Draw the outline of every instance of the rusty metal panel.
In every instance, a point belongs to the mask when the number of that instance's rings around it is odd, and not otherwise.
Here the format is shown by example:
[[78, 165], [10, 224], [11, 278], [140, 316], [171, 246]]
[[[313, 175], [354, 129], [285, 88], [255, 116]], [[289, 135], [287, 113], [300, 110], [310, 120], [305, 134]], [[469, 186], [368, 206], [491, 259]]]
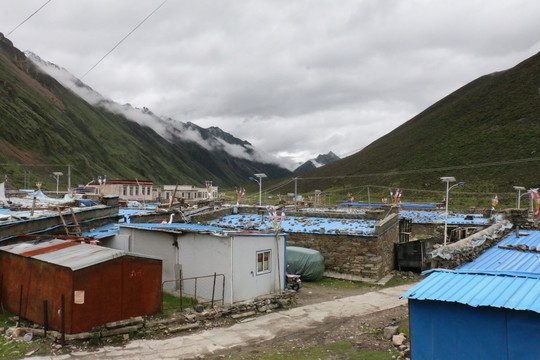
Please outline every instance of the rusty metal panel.
[[[48, 255], [44, 254], [34, 257], [24, 257], [19, 254], [4, 251], [0, 251], [0, 268], [2, 280], [0, 291], [2, 306], [17, 315], [20, 307], [22, 317], [39, 324], [44, 325], [44, 314], [48, 313], [47, 321], [50, 329], [62, 330], [61, 297], [65, 296], [65, 333], [76, 333], [89, 330], [108, 322], [120, 320], [135, 316], [151, 314], [161, 310], [161, 278], [162, 264], [161, 260], [126, 254], [122, 251], [119, 256], [114, 257], [99, 255], [100, 261], [91, 266], [87, 266], [75, 271], [71, 268], [43, 261], [37, 257]], [[106, 248], [84, 244], [54, 251], [49, 254], [86, 248], [98, 253]], [[71, 253], [76, 259], [76, 264], [85, 262], [77, 257], [89, 253], [76, 251]], [[46, 313], [43, 308], [44, 299], [48, 305]], [[30, 250], [26, 247], [23, 253]], [[92, 259], [89, 263], [93, 263], [96, 259]], [[59, 261], [65, 265], [66, 261]]]
[[[73, 276], [73, 292], [66, 298], [66, 302], [71, 308], [71, 322], [70, 333], [75, 333], [87, 331], [94, 327], [99, 326], [105, 323], [122, 319], [122, 312], [121, 307], [123, 294], [122, 283], [122, 258], [118, 258], [112, 260], [76, 271]], [[80, 292], [84, 292], [82, 302], [75, 303], [75, 291]]]
[[[57, 330], [61, 329], [61, 317], [59, 311], [61, 307], [61, 295], [69, 295], [71, 291], [71, 270], [34, 260], [3, 252], [0, 256], [0, 268], [3, 276], [1, 292], [2, 296], [1, 301], [3, 306], [11, 312], [18, 315], [20, 303], [21, 317], [43, 325], [44, 323], [43, 301], [48, 300], [48, 319], [49, 327]], [[21, 286], [22, 288], [22, 303], [21, 300]]]
[[153, 259], [130, 256], [123, 257], [123, 273], [122, 286], [123, 290], [122, 305], [122, 314], [123, 318], [127, 318], [135, 316], [152, 314], [161, 311], [161, 294], [162, 288], [161, 284], [162, 274], [162, 261], [157, 259]]

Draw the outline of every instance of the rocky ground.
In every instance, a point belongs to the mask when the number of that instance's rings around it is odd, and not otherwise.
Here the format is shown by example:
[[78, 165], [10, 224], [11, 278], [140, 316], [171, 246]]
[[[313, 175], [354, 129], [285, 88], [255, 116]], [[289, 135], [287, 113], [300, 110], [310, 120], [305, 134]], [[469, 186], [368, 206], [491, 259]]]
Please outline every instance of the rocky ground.
[[[401, 306], [393, 309], [377, 312], [366, 316], [343, 319], [335, 319], [328, 321], [321, 327], [298, 333], [281, 338], [277, 338], [267, 342], [250, 345], [214, 355], [212, 359], [226, 358], [239, 359], [256, 359], [269, 354], [281, 354], [296, 350], [300, 350], [318, 346], [325, 346], [345, 340], [352, 344], [352, 354], [359, 354], [366, 351], [384, 351], [389, 353], [388, 358], [399, 358], [400, 349], [392, 344], [392, 340], [383, 337], [383, 329], [388, 326], [395, 325], [408, 328], [408, 311], [407, 306]], [[375, 290], [376, 287], [349, 288], [326, 286], [321, 286], [316, 284], [304, 283], [304, 287], [297, 292], [297, 306], [307, 305], [319, 302], [330, 301], [344, 297], [358, 295]], [[402, 274], [415, 280], [416, 275]], [[349, 358], [351, 351], [346, 357], [328, 357], [331, 358]]]
[[[319, 327], [281, 337], [277, 337], [270, 341], [254, 344], [248, 344], [213, 355], [208, 358], [257, 359], [264, 355], [272, 354], [287, 353], [294, 350], [308, 349], [317, 346], [328, 346], [332, 344], [345, 341], [350, 347], [347, 357], [322, 357], [327, 359], [340, 358], [348, 358], [351, 353], [355, 354], [370, 351], [388, 352], [388, 359], [399, 358], [399, 351], [404, 349], [392, 345], [392, 340], [383, 336], [383, 328], [392, 325], [397, 325], [403, 328], [408, 326], [408, 311], [406, 305], [388, 310], [382, 311], [359, 317], [332, 319], [328, 320]], [[380, 286], [370, 285], [361, 285], [344, 282], [323, 281], [314, 283], [304, 283], [304, 287], [296, 293], [296, 306], [301, 306], [330, 301], [346, 297], [353, 296], [380, 289]], [[104, 345], [124, 345], [133, 339], [126, 333], [125, 335], [100, 341], [91, 340], [70, 342], [66, 347], [62, 348], [57, 344], [49, 343], [49, 353], [58, 355], [63, 353], [82, 350], [93, 351]], [[188, 331], [191, 333], [215, 327], [227, 327], [239, 321], [249, 321], [249, 319], [235, 319], [230, 316], [221, 316], [199, 321], [200, 326]], [[173, 336], [182, 336], [182, 332], [172, 333], [165, 327], [162, 331], [147, 332], [135, 338], [161, 339]], [[418, 275], [410, 273], [396, 273], [396, 277], [401, 281], [413, 282], [418, 280]], [[31, 351], [25, 355], [35, 355]], [[41, 339], [46, 342], [51, 340]]]

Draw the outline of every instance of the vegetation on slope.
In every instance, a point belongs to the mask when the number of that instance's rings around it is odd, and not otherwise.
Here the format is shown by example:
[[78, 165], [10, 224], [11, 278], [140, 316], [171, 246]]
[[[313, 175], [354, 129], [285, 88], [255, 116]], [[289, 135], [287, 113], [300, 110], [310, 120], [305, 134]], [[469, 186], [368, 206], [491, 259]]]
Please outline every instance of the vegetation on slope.
[[156, 184], [173, 184], [177, 182], [202, 186], [207, 179], [219, 186], [233, 186], [246, 181], [253, 172], [265, 172], [273, 177], [287, 175], [288, 171], [275, 165], [257, 163], [233, 157], [223, 152], [212, 152], [193, 142], [177, 140], [169, 142], [150, 129], [104, 109], [91, 105], [61, 85], [54, 79], [38, 70], [11, 42], [0, 34], [0, 109], [2, 129], [0, 136], [0, 170], [9, 177], [9, 187], [33, 186], [38, 179], [51, 187], [55, 180], [48, 175], [55, 170], [67, 174], [67, 164], [72, 165], [72, 184], [86, 183], [97, 176], [107, 175], [109, 179], [120, 178], [153, 180]]
[[[310, 192], [318, 188], [330, 192], [344, 188], [338, 196], [344, 199], [349, 194], [360, 188], [365, 192], [363, 185], [372, 184], [386, 187], [382, 193], [375, 191], [374, 201], [381, 201], [376, 196], [388, 193], [388, 188], [405, 188], [431, 191], [445, 188], [438, 177], [453, 176], [459, 181], [466, 181], [462, 191], [490, 193], [503, 192], [513, 193], [512, 185], [524, 186], [528, 188], [540, 186], [539, 170], [540, 156], [540, 53], [511, 69], [484, 76], [464, 86], [357, 153], [334, 163], [302, 174], [301, 191]], [[440, 201], [441, 193], [432, 196]], [[429, 192], [424, 192], [425, 197], [429, 198]]]

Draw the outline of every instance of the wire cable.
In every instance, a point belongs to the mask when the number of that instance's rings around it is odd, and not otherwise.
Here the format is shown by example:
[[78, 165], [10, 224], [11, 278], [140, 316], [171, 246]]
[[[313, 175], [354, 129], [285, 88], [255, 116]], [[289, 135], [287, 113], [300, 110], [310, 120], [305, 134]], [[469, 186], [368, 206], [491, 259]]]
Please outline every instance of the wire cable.
[[111, 53], [125, 40], [134, 32], [149, 18], [167, 2], [169, 0], [165, 0], [147, 16], [124, 37], [108, 52], [96, 63], [79, 79], [82, 79], [98, 65]]
[[12, 33], [27, 21], [32, 17], [44, 7], [50, 2], [53, 0], [48, 0], [39, 8], [35, 11], [29, 16], [24, 20], [8, 33], [7, 33], [6, 37], [10, 35]]

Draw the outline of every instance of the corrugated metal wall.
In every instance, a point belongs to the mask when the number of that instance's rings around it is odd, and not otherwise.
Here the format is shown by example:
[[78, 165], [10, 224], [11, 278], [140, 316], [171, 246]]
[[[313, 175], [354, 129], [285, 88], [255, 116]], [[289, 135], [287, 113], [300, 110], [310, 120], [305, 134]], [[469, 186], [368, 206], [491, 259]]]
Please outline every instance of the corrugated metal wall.
[[[48, 300], [48, 323], [50, 329], [62, 331], [61, 304], [61, 296], [65, 295], [65, 333], [82, 332], [111, 321], [126, 319], [133, 316], [146, 315], [161, 311], [161, 260], [130, 256], [125, 256], [74, 271], [70, 269], [7, 253], [0, 253], [1, 285], [1, 300], [4, 307], [14, 314], [18, 314], [20, 302], [22, 317], [42, 325], [44, 321], [43, 301]], [[74, 291], [84, 291], [83, 303], [75, 303]], [[19, 300], [21, 285], [23, 289], [22, 296], [22, 304]]]
[[[7, 253], [0, 253], [0, 264], [2, 281], [1, 292], [2, 305], [11, 312], [17, 315], [19, 314], [19, 304], [21, 304], [21, 316], [40, 324], [44, 323], [43, 301], [47, 299], [48, 319], [50, 328], [61, 330], [61, 316], [59, 312], [61, 308], [61, 294], [70, 295], [72, 286], [71, 270], [42, 262], [29, 258], [23, 258], [19, 256]], [[20, 293], [22, 286], [22, 304]]]
[[410, 299], [411, 345], [412, 359], [417, 360], [431, 359], [446, 360], [464, 359], [487, 360], [540, 360], [540, 314], [530, 311], [521, 311], [488, 307], [473, 307], [456, 303]]

